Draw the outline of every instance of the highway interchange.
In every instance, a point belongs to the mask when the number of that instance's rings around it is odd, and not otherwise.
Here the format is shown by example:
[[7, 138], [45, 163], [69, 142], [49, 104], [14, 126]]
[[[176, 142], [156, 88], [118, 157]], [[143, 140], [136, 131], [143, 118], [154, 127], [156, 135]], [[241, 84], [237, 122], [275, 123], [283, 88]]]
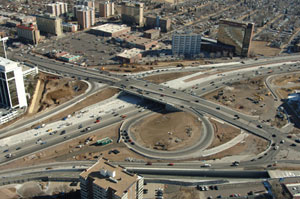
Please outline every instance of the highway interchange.
[[[128, 93], [162, 104], [166, 104], [177, 109], [190, 112], [197, 115], [201, 118], [209, 115], [229, 123], [246, 131], [268, 140], [270, 144], [274, 144], [280, 146], [279, 150], [275, 150], [271, 147], [258, 157], [245, 161], [240, 162], [239, 168], [255, 169], [261, 167], [274, 163], [276, 154], [282, 149], [291, 148], [298, 151], [300, 150], [300, 146], [291, 146], [294, 140], [286, 138], [286, 135], [281, 130], [262, 123], [257, 117], [249, 116], [228, 108], [203, 99], [201, 96], [220, 88], [227, 84], [240, 81], [244, 79], [260, 76], [289, 73], [296, 71], [300, 71], [299, 66], [296, 61], [300, 60], [298, 56], [288, 56], [259, 60], [246, 60], [241, 63], [230, 66], [218, 67], [212, 69], [219, 73], [196, 85], [198, 89], [186, 88], [181, 90], [169, 87], [163, 84], [159, 85], [143, 80], [140, 75], [118, 75], [99, 70], [83, 68], [51, 60], [31, 54], [24, 54], [24, 57], [15, 57], [29, 65], [37, 66], [42, 70], [62, 75], [84, 79], [91, 81], [92, 88], [83, 97], [89, 95], [97, 90], [92, 82], [100, 82], [120, 89]], [[33, 142], [21, 144], [21, 149], [10, 148], [9, 151], [15, 155], [9, 159], [5, 158], [4, 155], [0, 156], [0, 163], [3, 164], [13, 160], [46, 148], [83, 134], [77, 126], [70, 126], [67, 135], [48, 135], [42, 139], [48, 141], [44, 144], [36, 144]], [[103, 117], [101, 123], [95, 125], [92, 120], [83, 125], [92, 127], [89, 132], [117, 123], [121, 121], [122, 117], [115, 117], [111, 114]], [[140, 112], [136, 109], [129, 108], [123, 111], [118, 114], [126, 114], [128, 118], [133, 116], [146, 114]], [[184, 69], [169, 70], [165, 69], [160, 71], [164, 73], [178, 71], [196, 71], [203, 70], [203, 68], [192, 68], [188, 67]], [[187, 163], [175, 164], [174, 167], [188, 167], [197, 168], [204, 164], [200, 162], [193, 164]], [[119, 164], [128, 167], [144, 167], [145, 163], [120, 162]], [[233, 168], [227, 163], [213, 164], [211, 168], [216, 169]], [[24, 124], [28, 125], [33, 123], [37, 118], [30, 121], [20, 122], [14, 126], [14, 130], [21, 129]], [[159, 155], [156, 151], [154, 155], [153, 154], [143, 151], [144, 155], [150, 157]], [[155, 164], [147, 166], [153, 168], [161, 168], [163, 164]], [[288, 164], [299, 164], [299, 160], [288, 160]], [[1, 133], [8, 132], [8, 129], [3, 129]], [[158, 159], [170, 159], [162, 156]], [[146, 73], [146, 75], [158, 74], [156, 73]], [[43, 118], [50, 113], [38, 117]], [[236, 119], [234, 115], [238, 115], [240, 119]], [[267, 63], [269, 67], [260, 67], [266, 65]], [[56, 109], [50, 114], [55, 114]], [[222, 72], [225, 68], [228, 72]], [[285, 160], [280, 160], [279, 162], [285, 162]], [[284, 143], [279, 142], [284, 139]]]

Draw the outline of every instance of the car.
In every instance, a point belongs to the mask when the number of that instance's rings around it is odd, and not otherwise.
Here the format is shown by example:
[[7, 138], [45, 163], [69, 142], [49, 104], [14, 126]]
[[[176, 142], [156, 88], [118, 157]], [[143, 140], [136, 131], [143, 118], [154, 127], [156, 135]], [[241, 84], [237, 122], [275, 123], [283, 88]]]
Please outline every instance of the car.
[[95, 122], [95, 123], [99, 123], [101, 121], [97, 119]]
[[9, 149], [7, 149], [2, 152], [5, 153], [9, 151]]
[[78, 129], [81, 129], [83, 126], [81, 123], [78, 127]]
[[176, 91], [171, 92], [174, 94], [176, 94]]
[[5, 157], [8, 158], [12, 157], [12, 154], [10, 153], [8, 154], [6, 154]]
[[21, 148], [22, 147], [17, 147], [16, 150], [20, 150]]
[[222, 195], [218, 195], [217, 198], [222, 198]]
[[66, 130], [62, 130], [60, 134], [61, 135], [65, 134], [66, 132]]
[[282, 145], [285, 141], [286, 140], [281, 140], [280, 142]]
[[196, 103], [200, 102], [198, 101], [200, 100], [195, 100]]
[[262, 128], [262, 125], [257, 125], [257, 128]]
[[292, 138], [292, 135], [288, 135], [287, 138]]
[[276, 134], [272, 134], [272, 137], [276, 137]]
[[174, 166], [174, 163], [168, 163], [168, 166]]
[[300, 143], [300, 139], [296, 139], [295, 142]]
[[146, 165], [152, 165], [152, 162], [147, 162]]
[[216, 107], [217, 110], [220, 110], [220, 107]]
[[200, 166], [202, 167], [211, 167], [211, 164], [204, 163], [206, 164], [202, 165]]

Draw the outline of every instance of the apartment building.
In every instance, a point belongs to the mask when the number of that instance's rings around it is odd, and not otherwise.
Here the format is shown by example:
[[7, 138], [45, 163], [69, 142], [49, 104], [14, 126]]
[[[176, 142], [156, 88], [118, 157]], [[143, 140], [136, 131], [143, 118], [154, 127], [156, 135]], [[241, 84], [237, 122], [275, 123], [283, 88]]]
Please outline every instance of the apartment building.
[[37, 27], [36, 25], [30, 24], [29, 26], [23, 25], [18, 25], [17, 28], [17, 34], [19, 38], [23, 40], [31, 43], [32, 44], [38, 44], [38, 43], [40, 39], [40, 32]]
[[119, 166], [115, 166], [109, 163], [107, 159], [102, 158], [97, 161], [94, 165], [85, 171], [81, 173], [79, 177], [80, 181], [80, 185], [81, 199], [143, 199], [143, 190], [144, 178], [138, 175], [127, 172], [125, 168]]
[[144, 25], [144, 3], [129, 1], [123, 1], [121, 4], [121, 17], [122, 23], [124, 23], [130, 25], [135, 25], [141, 27], [145, 26]]
[[62, 35], [62, 20], [58, 17], [48, 14], [44, 14], [46, 15], [40, 15], [36, 16], [37, 23], [38, 29], [42, 32], [52, 34], [58, 36]]
[[167, 32], [171, 30], [171, 19], [167, 18], [163, 18], [159, 16], [153, 16], [151, 15], [146, 17], [146, 21], [145, 24], [146, 28], [152, 29], [155, 28], [157, 29], [158, 28], [163, 32]]
[[67, 13], [68, 11], [68, 4], [63, 2], [57, 2], [55, 3], [47, 4], [46, 7], [47, 13], [49, 13], [53, 15], [58, 17]]
[[80, 29], [86, 29], [92, 27], [95, 23], [95, 11], [94, 9], [87, 6], [79, 5], [78, 6], [75, 6], [74, 9], [76, 8], [76, 16], [78, 23], [78, 24], [80, 27]]
[[178, 55], [193, 56], [199, 54], [201, 51], [201, 35], [199, 34], [197, 34], [186, 31], [187, 32], [177, 32], [172, 35], [172, 52], [174, 55]]
[[115, 13], [114, 2], [107, 0], [109, 1], [103, 1], [99, 2], [99, 13], [100, 17], [102, 17], [106, 18], [114, 15]]

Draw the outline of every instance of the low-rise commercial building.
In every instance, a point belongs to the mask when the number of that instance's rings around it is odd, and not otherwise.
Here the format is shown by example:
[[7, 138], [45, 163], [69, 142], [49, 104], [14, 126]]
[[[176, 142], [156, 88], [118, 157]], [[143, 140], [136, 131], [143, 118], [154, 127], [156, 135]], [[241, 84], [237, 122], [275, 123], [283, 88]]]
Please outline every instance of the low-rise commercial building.
[[48, 14], [44, 14], [46, 15], [40, 15], [36, 16], [37, 23], [38, 29], [42, 32], [52, 34], [58, 36], [62, 35], [62, 20], [58, 17]]
[[78, 29], [78, 25], [77, 24], [67, 23], [62, 23], [63, 31], [68, 32], [76, 32]]
[[138, 175], [127, 172], [125, 168], [119, 166], [115, 166], [109, 163], [109, 161], [102, 158], [97, 161], [94, 165], [87, 170], [81, 173], [79, 177], [80, 183], [80, 187], [81, 199], [143, 199], [143, 190], [144, 178]]
[[138, 48], [144, 50], [148, 50], [152, 49], [156, 47], [158, 43], [156, 40], [152, 40], [147, 38], [139, 37], [131, 35], [121, 35], [119, 36], [114, 38], [114, 40], [122, 44], [123, 46], [131, 48]]
[[106, 24], [91, 28], [91, 32], [96, 35], [111, 37], [116, 37], [120, 35], [125, 34], [131, 31], [131, 28], [125, 25], [109, 24]]
[[122, 63], [135, 63], [142, 58], [141, 50], [136, 48], [131, 48], [133, 49], [126, 50], [121, 53], [118, 54], [117, 57]]
[[28, 26], [24, 25], [18, 25], [17, 28], [17, 34], [19, 38], [24, 40], [25, 41], [30, 42], [32, 44], [38, 44], [38, 43], [40, 39], [40, 33], [36, 26], [35, 26], [32, 24]]
[[148, 38], [149, 39], [154, 39], [152, 40], [157, 39], [160, 37], [160, 30], [158, 29], [151, 29], [144, 32], [144, 37]]
[[80, 56], [76, 55], [66, 54], [64, 55], [59, 57], [58, 59], [59, 59], [66, 62], [74, 62], [80, 59]]

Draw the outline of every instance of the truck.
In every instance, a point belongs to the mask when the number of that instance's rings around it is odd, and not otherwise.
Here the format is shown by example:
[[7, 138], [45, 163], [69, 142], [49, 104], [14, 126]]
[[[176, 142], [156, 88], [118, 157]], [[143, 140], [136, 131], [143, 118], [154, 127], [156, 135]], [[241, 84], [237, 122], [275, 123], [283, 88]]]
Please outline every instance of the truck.
[[102, 146], [112, 143], [113, 140], [111, 138], [107, 137], [100, 140], [97, 140], [96, 143], [96, 145]]

